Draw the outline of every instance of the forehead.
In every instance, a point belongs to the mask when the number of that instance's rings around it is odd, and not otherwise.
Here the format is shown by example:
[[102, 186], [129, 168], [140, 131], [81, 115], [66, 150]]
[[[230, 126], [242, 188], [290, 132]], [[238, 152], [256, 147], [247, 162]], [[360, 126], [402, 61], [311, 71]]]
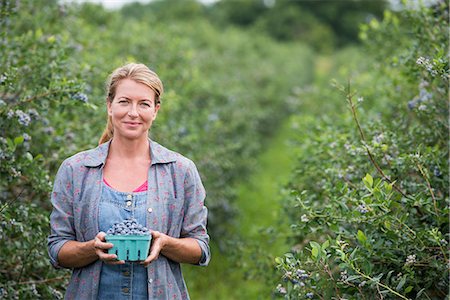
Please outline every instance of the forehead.
[[155, 92], [151, 88], [146, 85], [142, 83], [137, 82], [131, 79], [122, 79], [118, 84], [116, 90], [116, 98], [122, 97], [126, 97], [130, 99], [135, 99], [140, 100], [144, 99], [153, 100], [155, 99]]

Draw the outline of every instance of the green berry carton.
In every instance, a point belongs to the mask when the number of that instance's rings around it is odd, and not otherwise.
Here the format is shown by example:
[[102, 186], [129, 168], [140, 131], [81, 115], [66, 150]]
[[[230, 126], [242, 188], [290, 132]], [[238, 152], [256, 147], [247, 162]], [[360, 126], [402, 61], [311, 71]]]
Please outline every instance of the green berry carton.
[[118, 260], [133, 261], [141, 261], [146, 259], [148, 255], [152, 236], [150, 235], [106, 235], [106, 241], [113, 244], [113, 247], [108, 250], [108, 254], [117, 254]]
[[113, 224], [106, 234], [106, 241], [113, 244], [112, 248], [108, 250], [108, 254], [117, 254], [118, 260], [133, 261], [141, 261], [146, 259], [148, 255], [152, 236], [150, 230], [138, 223], [136, 219], [130, 218]]

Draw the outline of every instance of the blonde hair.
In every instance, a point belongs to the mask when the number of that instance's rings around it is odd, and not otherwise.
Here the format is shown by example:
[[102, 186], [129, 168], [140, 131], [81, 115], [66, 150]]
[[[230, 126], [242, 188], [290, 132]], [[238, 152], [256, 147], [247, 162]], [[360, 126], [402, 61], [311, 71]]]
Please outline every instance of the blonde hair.
[[[117, 87], [121, 80], [126, 79], [130, 79], [147, 86], [155, 92], [155, 105], [160, 103], [160, 100], [163, 93], [163, 85], [158, 75], [143, 64], [130, 63], [114, 70], [108, 78], [106, 85], [106, 89], [107, 101], [112, 102], [115, 96]], [[108, 141], [113, 137], [114, 132], [111, 118], [108, 114], [107, 119], [107, 123], [103, 133], [99, 141], [99, 145]]]

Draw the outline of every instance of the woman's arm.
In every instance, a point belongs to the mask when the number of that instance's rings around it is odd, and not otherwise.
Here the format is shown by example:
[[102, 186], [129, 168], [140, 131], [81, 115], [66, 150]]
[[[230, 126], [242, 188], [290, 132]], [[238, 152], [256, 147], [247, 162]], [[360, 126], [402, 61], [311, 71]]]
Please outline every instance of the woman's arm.
[[123, 261], [117, 261], [117, 256], [114, 254], [107, 254], [106, 250], [111, 248], [114, 245], [105, 242], [105, 233], [101, 232], [92, 240], [85, 242], [77, 241], [74, 223], [73, 202], [74, 202], [73, 191], [73, 178], [72, 167], [67, 159], [61, 165], [56, 176], [51, 197], [53, 208], [50, 218], [50, 222], [51, 232], [48, 238], [48, 251], [52, 265], [56, 268], [78, 268], [83, 267], [99, 259], [107, 263], [115, 263], [113, 264], [123, 263]]
[[109, 264], [125, 264], [124, 260], [118, 262], [116, 254], [109, 254], [105, 251], [113, 247], [113, 243], [106, 243], [105, 238], [105, 233], [100, 231], [93, 240], [86, 242], [68, 241], [62, 246], [58, 254], [58, 261], [60, 266], [68, 268], [78, 268], [83, 267], [99, 259]]
[[184, 181], [184, 209], [185, 213], [183, 217], [182, 226], [180, 234], [180, 238], [175, 238], [157, 231], [152, 232], [153, 239], [150, 254], [143, 263], [146, 266], [153, 261], [157, 259], [160, 253], [172, 260], [181, 263], [188, 263], [206, 266], [209, 262], [210, 258], [209, 237], [206, 230], [207, 214], [207, 209], [204, 205], [204, 201], [206, 194], [199, 175], [194, 163], [190, 160], [189, 165]]
[[70, 268], [80, 268], [85, 266], [97, 260], [98, 256], [96, 253], [93, 240], [87, 242], [67, 241], [61, 248], [58, 254], [58, 262], [61, 267]]
[[59, 260], [59, 254], [66, 244], [76, 240], [76, 235], [74, 227], [73, 206], [73, 176], [72, 167], [67, 159], [61, 165], [56, 175], [51, 196], [51, 200], [53, 208], [50, 218], [50, 226], [51, 232], [48, 238], [48, 251], [51, 263], [55, 268], [70, 267], [65, 265], [60, 265]]
[[119, 261], [116, 254], [108, 254], [107, 250], [113, 247], [113, 243], [107, 243], [105, 240], [106, 233], [100, 231], [93, 240], [87, 242], [69, 241], [62, 246], [58, 254], [58, 261], [60, 266], [68, 268], [78, 268], [83, 267], [99, 259], [108, 264], [125, 264], [123, 260]]
[[192, 238], [174, 238], [157, 231], [152, 231], [152, 244], [149, 256], [147, 258], [143, 263], [146, 268], [150, 263], [158, 258], [160, 253], [166, 257], [170, 259], [179, 263], [185, 263], [198, 264], [202, 256], [202, 251], [196, 239]]

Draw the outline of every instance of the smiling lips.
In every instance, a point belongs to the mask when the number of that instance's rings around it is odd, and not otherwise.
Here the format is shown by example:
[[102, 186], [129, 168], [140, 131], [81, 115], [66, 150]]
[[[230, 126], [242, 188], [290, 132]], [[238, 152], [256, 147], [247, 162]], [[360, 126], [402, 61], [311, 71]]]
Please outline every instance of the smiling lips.
[[142, 123], [136, 122], [125, 122], [123, 123], [129, 126], [134, 127], [135, 127], [141, 124]]

